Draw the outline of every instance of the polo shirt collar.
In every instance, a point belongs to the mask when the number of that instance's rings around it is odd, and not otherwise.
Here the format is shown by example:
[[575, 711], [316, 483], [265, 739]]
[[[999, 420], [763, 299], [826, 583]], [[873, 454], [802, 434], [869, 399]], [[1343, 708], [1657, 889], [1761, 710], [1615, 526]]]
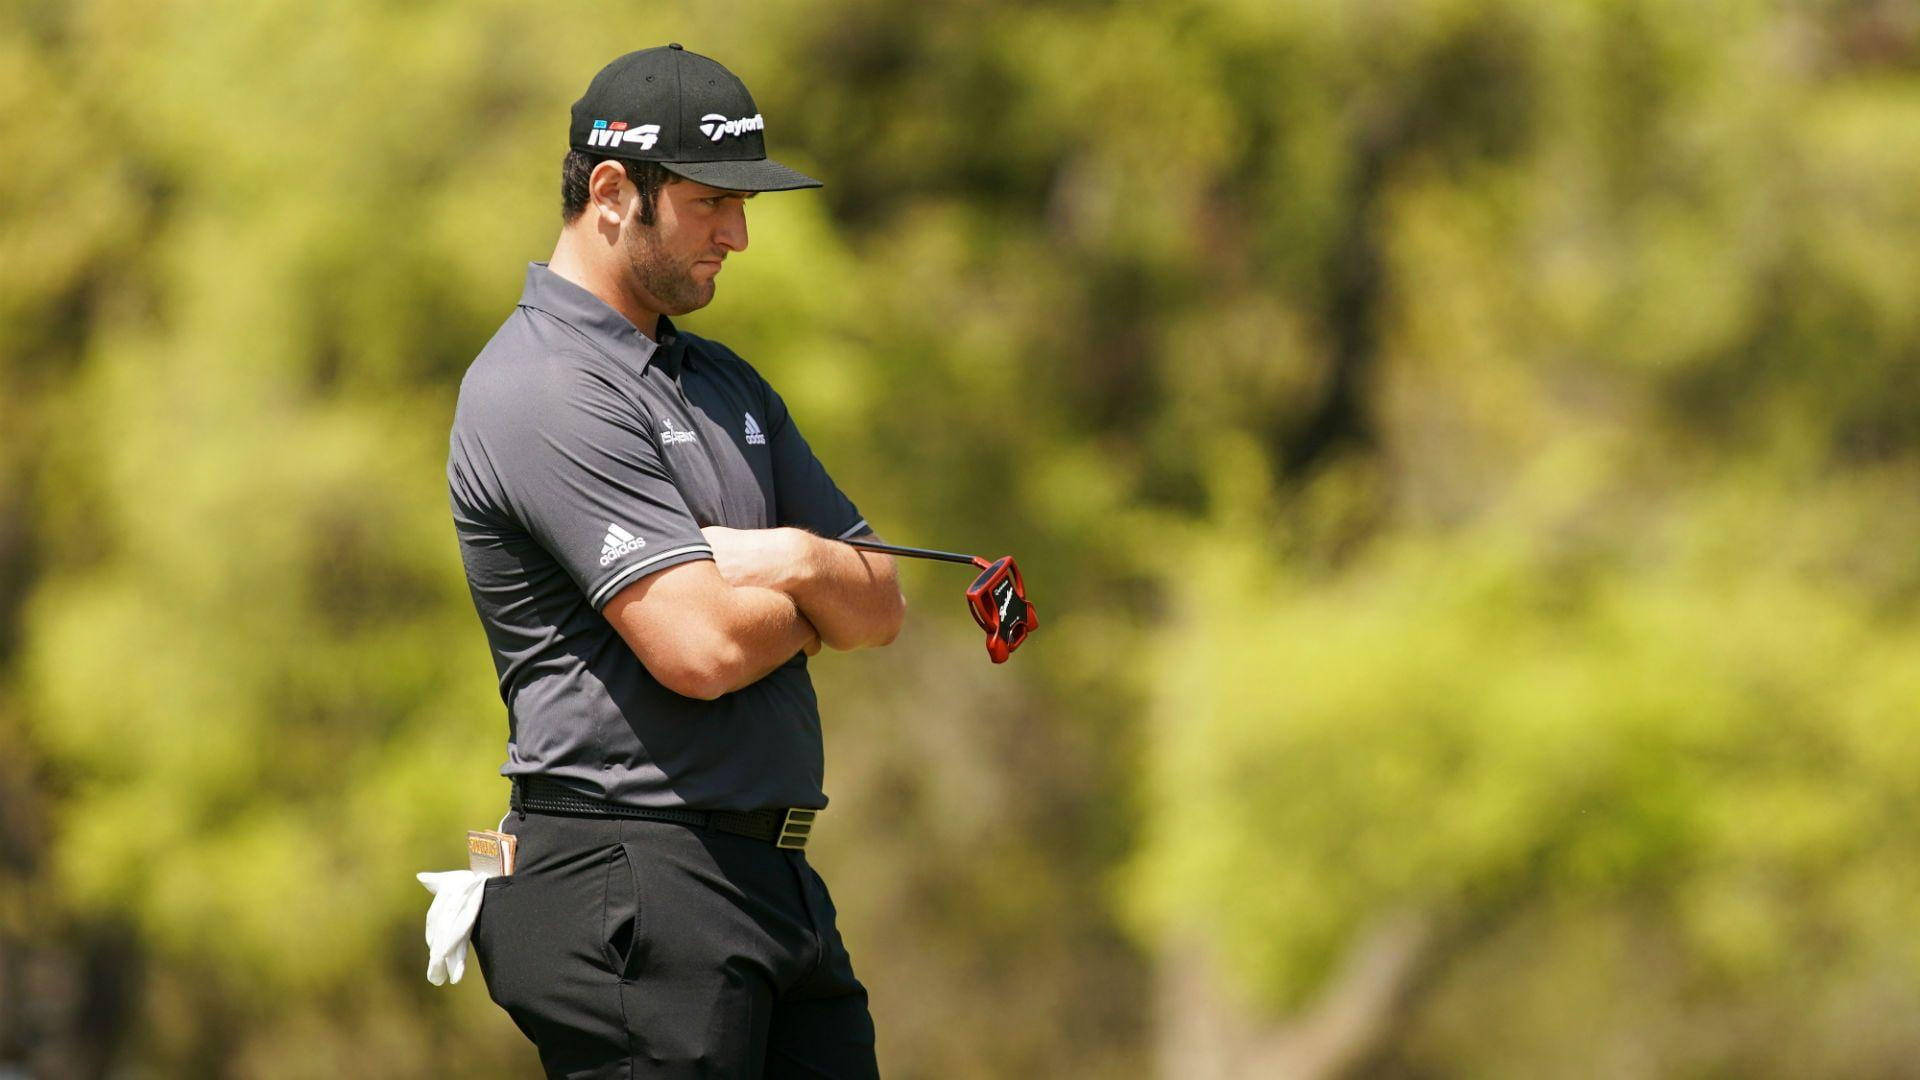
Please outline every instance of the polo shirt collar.
[[546, 262], [531, 262], [519, 305], [541, 311], [572, 326], [623, 358], [638, 355], [637, 366], [644, 368], [650, 361], [659, 364], [677, 377], [684, 353], [684, 344], [669, 318], [661, 314], [657, 329], [658, 340], [648, 338], [623, 315], [587, 290], [551, 271]]

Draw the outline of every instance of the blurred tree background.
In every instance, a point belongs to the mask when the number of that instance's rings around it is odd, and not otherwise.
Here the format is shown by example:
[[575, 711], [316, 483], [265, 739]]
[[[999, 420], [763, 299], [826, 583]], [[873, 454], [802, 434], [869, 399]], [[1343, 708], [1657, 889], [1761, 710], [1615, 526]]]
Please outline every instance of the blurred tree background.
[[553, 244], [567, 107], [608, 58], [672, 39], [721, 59], [754, 89], [776, 155], [828, 180], [825, 190], [755, 200], [752, 246], [689, 327], [729, 342], [781, 387], [826, 462], [889, 539], [1020, 555], [1045, 627], [1005, 669], [986, 664], [951, 570], [907, 567], [911, 625], [892, 648], [819, 661], [834, 811], [817, 847], [880, 1023], [883, 1068], [899, 1077], [1920, 1075], [1920, 722], [1920, 8], [1891, 0], [1665, 3], [1648, 0], [1200, 0], [922, 4], [899, 0], [673, 5], [8, 1], [0, 20], [0, 316], [0, 1069], [49, 1076], [527, 1076], [534, 1055], [480, 985], [427, 986], [415, 871], [457, 863], [460, 832], [502, 812], [503, 715], [445, 510], [444, 441], [460, 374]]

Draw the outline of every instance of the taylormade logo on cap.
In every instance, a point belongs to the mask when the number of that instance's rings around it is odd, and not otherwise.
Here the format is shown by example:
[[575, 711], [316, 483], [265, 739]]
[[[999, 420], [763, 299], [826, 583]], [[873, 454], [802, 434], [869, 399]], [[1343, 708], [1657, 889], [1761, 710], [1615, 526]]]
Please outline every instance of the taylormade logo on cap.
[[707, 114], [701, 118], [699, 128], [702, 133], [708, 135], [712, 141], [719, 142], [724, 136], [737, 135], [750, 131], [764, 131], [764, 123], [761, 115], [757, 114], [749, 118], [734, 120], [730, 120], [721, 114]]

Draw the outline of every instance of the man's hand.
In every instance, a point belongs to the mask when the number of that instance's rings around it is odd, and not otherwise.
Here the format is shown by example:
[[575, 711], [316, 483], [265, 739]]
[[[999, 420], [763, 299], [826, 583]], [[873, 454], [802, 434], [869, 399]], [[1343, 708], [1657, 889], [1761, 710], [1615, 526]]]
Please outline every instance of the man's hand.
[[[818, 539], [798, 529], [739, 530], [721, 526], [707, 526], [701, 531], [713, 549], [715, 564], [724, 580], [733, 587], [752, 586], [772, 589], [791, 595], [794, 582], [807, 574], [810, 548], [806, 541]], [[816, 631], [802, 648], [808, 657], [816, 656], [824, 646]]]
[[809, 576], [812, 551], [808, 542], [819, 539], [801, 530], [788, 528], [741, 530], [718, 526], [708, 526], [700, 530], [713, 549], [714, 561], [722, 577], [732, 586], [755, 586], [774, 589], [792, 594], [794, 585]]
[[750, 586], [773, 589], [791, 597], [804, 617], [817, 628], [820, 641], [839, 650], [889, 644], [898, 632], [905, 613], [892, 557], [879, 553], [867, 552], [796, 529], [738, 530], [711, 525], [701, 530], [714, 551], [714, 560], [722, 577], [734, 587]]
[[[792, 595], [794, 582], [808, 573], [810, 549], [806, 541], [818, 539], [801, 530], [786, 528], [759, 530], [741, 530], [720, 526], [706, 526], [701, 531], [713, 549], [715, 564], [724, 580], [733, 587], [752, 586], [772, 589]], [[822, 650], [822, 641], [816, 632], [802, 648], [808, 657], [816, 656]]]

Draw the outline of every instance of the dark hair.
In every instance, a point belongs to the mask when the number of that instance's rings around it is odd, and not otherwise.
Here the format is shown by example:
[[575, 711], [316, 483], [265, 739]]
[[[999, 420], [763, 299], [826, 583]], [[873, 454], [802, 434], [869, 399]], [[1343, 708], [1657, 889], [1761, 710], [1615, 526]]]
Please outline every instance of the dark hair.
[[562, 174], [562, 222], [570, 223], [577, 219], [586, 207], [589, 197], [588, 181], [592, 172], [601, 162], [611, 160], [621, 165], [630, 181], [634, 183], [640, 197], [639, 220], [641, 224], [650, 226], [654, 223], [655, 197], [662, 186], [680, 179], [656, 162], [631, 160], [592, 155], [573, 148], [564, 158]]

